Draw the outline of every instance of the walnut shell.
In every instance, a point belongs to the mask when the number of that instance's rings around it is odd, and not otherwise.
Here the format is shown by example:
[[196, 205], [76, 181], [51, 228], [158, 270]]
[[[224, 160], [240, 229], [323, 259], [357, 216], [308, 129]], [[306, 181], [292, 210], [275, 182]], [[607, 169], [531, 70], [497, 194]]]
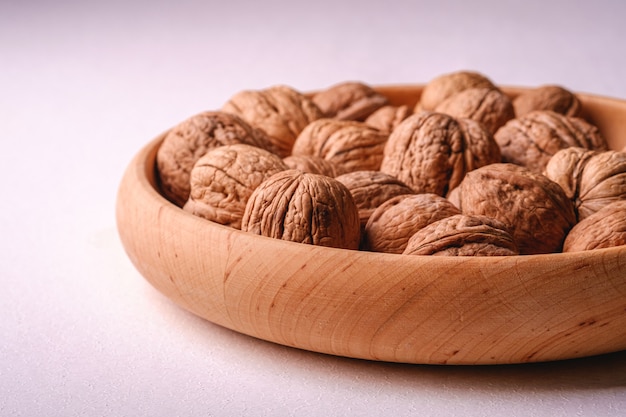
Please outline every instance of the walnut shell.
[[312, 173], [332, 177], [337, 177], [337, 170], [334, 164], [330, 161], [317, 156], [309, 155], [291, 155], [282, 159], [290, 169], [298, 169], [304, 172]]
[[626, 200], [619, 200], [611, 203], [577, 223], [570, 231], [565, 240], [563, 247], [563, 252], [572, 252], [605, 248], [617, 246], [626, 245]]
[[455, 202], [464, 214], [488, 216], [504, 223], [510, 230], [521, 254], [551, 253], [561, 251], [564, 238], [576, 221], [573, 203], [558, 184], [542, 175], [520, 166], [508, 163], [499, 163], [482, 167], [467, 173], [456, 194], [458, 201]]
[[572, 92], [558, 85], [544, 85], [531, 90], [527, 90], [518, 95], [513, 101], [516, 117], [522, 116], [532, 111], [539, 110], [550, 110], [569, 117], [581, 117], [582, 111], [582, 105], [578, 97]]
[[441, 102], [454, 95], [470, 88], [490, 88], [497, 89], [496, 85], [486, 76], [478, 72], [462, 70], [437, 76], [426, 84], [423, 89], [420, 100], [416, 106], [415, 112], [422, 111], [433, 111]]
[[365, 123], [382, 131], [390, 133], [392, 131], [405, 119], [412, 114], [412, 110], [407, 105], [396, 106], [388, 105], [380, 108], [369, 116], [365, 121]]
[[390, 135], [385, 148], [380, 170], [397, 178], [409, 186], [417, 193], [432, 193], [443, 196], [459, 184], [466, 173], [478, 167], [500, 161], [499, 149], [493, 137], [480, 123], [467, 119], [457, 119], [443, 113], [421, 112], [406, 118]]
[[183, 206], [189, 197], [190, 189], [189, 178], [191, 170], [196, 161], [209, 150], [222, 146], [240, 143], [248, 144], [272, 150], [269, 139], [265, 133], [252, 127], [238, 116], [218, 111], [207, 111], [192, 116], [173, 127], [167, 134], [157, 151], [156, 160], [161, 189], [166, 198], [179, 206]]
[[379, 170], [383, 155], [383, 151], [389, 135], [361, 122], [330, 119], [319, 119], [307, 125], [297, 138], [292, 151], [292, 155], [308, 155], [321, 157], [331, 162], [335, 165], [338, 175], [349, 172], [363, 170]]
[[319, 92], [312, 96], [312, 100], [320, 109], [326, 118], [334, 118], [340, 120], [351, 120], [362, 121], [378, 109], [388, 104], [388, 99], [369, 86], [361, 82], [342, 82]]
[[510, 256], [519, 254], [513, 238], [503, 223], [485, 216], [470, 216], [458, 214], [434, 222], [426, 226], [414, 234], [409, 240], [403, 254], [408, 255], [462, 256]]
[[360, 228], [357, 208], [349, 191], [342, 183], [330, 177], [293, 170], [287, 170], [270, 177], [255, 189], [248, 201], [242, 221], [242, 230], [248, 232], [279, 239], [309, 244], [348, 249], [358, 249], [360, 237]]
[[613, 201], [626, 199], [626, 153], [610, 150], [601, 152], [572, 147], [557, 152], [550, 160], [545, 169], [546, 176], [560, 185], [565, 191], [567, 196], [572, 200], [577, 212], [578, 221], [582, 220], [596, 212]]
[[404, 194], [389, 199], [378, 206], [369, 217], [365, 227], [361, 249], [377, 252], [394, 253], [399, 254], [403, 253], [411, 236], [429, 224], [447, 217], [461, 213], [459, 209], [443, 197], [433, 194]]
[[488, 87], [486, 88], [470, 88], [451, 96], [437, 105], [433, 111], [445, 113], [457, 118], [465, 118], [474, 120], [481, 123], [493, 134], [502, 126], [507, 122], [515, 117], [515, 113], [511, 99], [498, 89]]
[[494, 137], [501, 150], [503, 162], [509, 162], [524, 166], [536, 172], [540, 173], [544, 171], [546, 165], [551, 157], [560, 150], [569, 147], [580, 147], [595, 150], [604, 150], [608, 149], [606, 141], [595, 126], [579, 118], [569, 117], [547, 110], [538, 110], [509, 121], [495, 133]]
[[277, 150], [277, 154], [282, 157], [288, 156], [296, 138], [305, 126], [323, 116], [322, 111], [305, 95], [287, 86], [278, 85], [262, 90], [247, 90], [237, 93], [224, 104], [222, 111], [238, 115], [251, 125], [262, 130], [267, 134]]
[[396, 196], [406, 194], [414, 194], [413, 190], [401, 181], [394, 177], [379, 171], [355, 171], [335, 177], [337, 180], [346, 186], [352, 195], [359, 211], [359, 215], [361, 226], [364, 227], [373, 211], [380, 205], [389, 199]]
[[239, 229], [247, 201], [255, 188], [272, 175], [288, 168], [281, 158], [271, 152], [245, 144], [236, 144], [216, 148], [208, 152], [196, 162], [191, 172], [190, 178], [191, 190], [189, 199], [182, 208], [186, 211], [212, 221]]

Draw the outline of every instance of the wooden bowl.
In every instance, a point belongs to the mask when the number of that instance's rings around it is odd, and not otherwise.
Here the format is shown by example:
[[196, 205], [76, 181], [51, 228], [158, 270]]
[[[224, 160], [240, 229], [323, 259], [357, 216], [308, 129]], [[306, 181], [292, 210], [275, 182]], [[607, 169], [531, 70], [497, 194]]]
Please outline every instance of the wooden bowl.
[[[155, 155], [163, 134], [142, 149], [127, 168], [119, 189], [116, 211], [118, 230], [126, 252], [137, 269], [154, 287], [183, 308], [214, 323], [254, 337], [306, 350], [362, 359], [423, 364], [496, 364], [546, 361], [594, 355], [626, 349], [626, 246], [575, 253], [504, 257], [427, 257], [365, 252], [306, 245], [249, 234], [193, 216], [167, 201], [159, 192], [155, 172]], [[614, 150], [626, 146], [626, 101], [580, 94], [588, 118], [600, 128]], [[413, 105], [419, 98], [421, 85], [377, 87], [395, 104]], [[523, 89], [502, 88], [513, 97]]]

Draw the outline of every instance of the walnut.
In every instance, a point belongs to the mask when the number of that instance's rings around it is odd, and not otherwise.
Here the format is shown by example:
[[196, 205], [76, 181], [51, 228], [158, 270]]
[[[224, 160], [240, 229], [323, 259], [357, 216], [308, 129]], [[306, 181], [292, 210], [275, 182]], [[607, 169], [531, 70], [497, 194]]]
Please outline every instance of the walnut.
[[337, 180], [346, 186], [352, 195], [359, 211], [360, 224], [364, 228], [371, 214], [376, 208], [387, 200], [393, 197], [404, 194], [413, 194], [412, 189], [393, 176], [377, 171], [355, 171], [335, 177]]
[[460, 210], [443, 197], [433, 194], [404, 194], [392, 198], [379, 205], [371, 214], [366, 224], [362, 241], [362, 249], [376, 252], [380, 252], [401, 254], [405, 249], [410, 237], [429, 224], [453, 215], [460, 214]]
[[445, 113], [457, 118], [465, 118], [474, 120], [480, 122], [493, 134], [502, 126], [507, 122], [515, 117], [515, 113], [511, 99], [500, 90], [489, 87], [484, 88], [470, 88], [451, 96], [440, 103], [435, 107], [434, 111]]
[[409, 186], [417, 193], [432, 193], [443, 196], [459, 184], [466, 173], [478, 167], [500, 161], [499, 149], [493, 137], [480, 123], [467, 119], [458, 119], [442, 113], [428, 112], [420, 112], [405, 119], [390, 135], [385, 148], [380, 170], [397, 178]]
[[472, 216], [457, 214], [437, 221], [426, 226], [414, 234], [409, 240], [403, 254], [408, 255], [464, 256], [510, 256], [519, 254], [513, 238], [503, 223], [485, 216]]
[[192, 168], [196, 161], [209, 150], [222, 146], [240, 143], [244, 143], [272, 150], [269, 139], [264, 132], [253, 128], [239, 117], [231, 114], [215, 111], [207, 111], [195, 115], [181, 122], [172, 128], [166, 135], [157, 152], [156, 159], [161, 189], [166, 198], [181, 207], [187, 200], [190, 192], [189, 176]]
[[578, 97], [572, 92], [558, 85], [545, 85], [533, 89], [524, 91], [513, 100], [513, 104], [516, 116], [519, 117], [535, 110], [550, 110], [564, 115], [570, 117], [581, 117], [582, 111], [582, 106]]
[[538, 110], [509, 121], [495, 133], [494, 137], [501, 149], [503, 162], [509, 162], [524, 166], [536, 172], [540, 173], [544, 171], [546, 165], [551, 157], [560, 150], [569, 147], [580, 147], [597, 150], [607, 150], [607, 144], [597, 127], [579, 118], [569, 117], [547, 110]]
[[349, 191], [342, 183], [330, 177], [293, 170], [287, 170], [270, 177], [255, 189], [247, 203], [242, 222], [242, 230], [264, 236], [302, 243], [348, 249], [358, 249], [360, 237], [360, 229], [357, 208]]
[[319, 119], [307, 125], [297, 138], [292, 151], [292, 155], [308, 155], [321, 157], [333, 163], [337, 170], [338, 175], [349, 172], [360, 170], [379, 170], [383, 155], [383, 150], [389, 135], [361, 122], [330, 119]]
[[563, 252], [572, 252], [612, 247], [617, 246], [626, 245], [626, 200], [619, 200], [611, 203], [577, 223], [570, 231], [565, 240], [563, 247]]
[[325, 175], [331, 177], [337, 177], [337, 170], [334, 164], [330, 161], [317, 156], [309, 155], [291, 155], [282, 159], [290, 169], [298, 169], [302, 171], [316, 174]]
[[488, 88], [497, 89], [496, 85], [488, 78], [482, 74], [472, 71], [458, 71], [440, 75], [430, 81], [425, 85], [421, 95], [420, 100], [416, 106], [415, 112], [424, 110], [429, 111], [433, 111], [441, 102], [454, 95], [470, 88]]
[[565, 237], [576, 221], [573, 203], [560, 186], [543, 175], [534, 172], [524, 167], [508, 163], [498, 163], [482, 167], [467, 173], [456, 194], [457, 200], [456, 204], [465, 215], [484, 215], [503, 222], [510, 230], [521, 254], [550, 253], [560, 251]]
[[279, 156], [257, 147], [243, 144], [236, 144], [216, 148], [208, 152], [196, 162], [191, 172], [190, 178], [191, 190], [189, 199], [183, 207], [184, 210], [203, 218], [239, 229], [247, 200], [258, 185], [275, 173], [289, 169]]
[[333, 118], [341, 120], [350, 120], [363, 121], [376, 110], [388, 104], [387, 98], [366, 84], [359, 82], [343, 82], [330, 87], [315, 94], [312, 99], [315, 104], [321, 109], [325, 118]]
[[236, 94], [222, 107], [222, 111], [238, 115], [251, 125], [264, 131], [273, 142], [279, 156], [284, 157], [289, 155], [295, 139], [305, 126], [323, 116], [322, 112], [308, 97], [289, 87], [280, 85], [261, 90], [245, 90]]
[[399, 124], [405, 119], [412, 114], [412, 110], [408, 106], [404, 105], [398, 106], [388, 105], [380, 108], [369, 116], [365, 121], [365, 123], [382, 131], [390, 133]]
[[546, 176], [560, 185], [565, 191], [567, 196], [573, 201], [579, 222], [613, 201], [626, 199], [626, 153], [610, 150], [601, 152], [572, 147], [561, 150], [556, 153], [547, 164], [545, 172]]

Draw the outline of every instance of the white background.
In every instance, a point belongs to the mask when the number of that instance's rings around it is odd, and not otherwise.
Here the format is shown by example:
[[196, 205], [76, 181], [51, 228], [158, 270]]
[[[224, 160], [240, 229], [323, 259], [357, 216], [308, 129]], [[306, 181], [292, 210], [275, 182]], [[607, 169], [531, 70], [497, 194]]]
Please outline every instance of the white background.
[[442, 73], [462, 69], [479, 70], [499, 84], [530, 86], [556, 82], [573, 90], [626, 98], [626, 3], [619, 1], [362, 1], [319, 0], [302, 3], [283, 1], [117, 1], [5, 1], [0, 2], [0, 391], [0, 416], [430, 416], [622, 416], [626, 414], [626, 353], [553, 363], [513, 366], [469, 367], [384, 364], [327, 356], [283, 347], [243, 336], [197, 318], [173, 305], [143, 280], [130, 263], [118, 239], [114, 215], [116, 191], [123, 172], [133, 155], [153, 137], [194, 113], [218, 108], [238, 90], [285, 84], [304, 91], [328, 86], [343, 80], [360, 80], [371, 84], [422, 83]]

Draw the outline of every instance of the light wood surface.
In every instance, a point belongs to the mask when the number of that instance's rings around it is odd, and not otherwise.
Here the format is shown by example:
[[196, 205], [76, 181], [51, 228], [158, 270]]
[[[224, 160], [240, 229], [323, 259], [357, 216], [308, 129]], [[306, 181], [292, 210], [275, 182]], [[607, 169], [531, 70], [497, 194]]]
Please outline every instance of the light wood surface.
[[[383, 361], [431, 364], [485, 364], [534, 362], [587, 356], [626, 349], [626, 247], [575, 253], [492, 258], [406, 256], [316, 247], [252, 235], [198, 218], [169, 203], [157, 191], [154, 160], [162, 135], [146, 145], [128, 166], [119, 189], [116, 212], [118, 229], [125, 250], [138, 271], [163, 294], [182, 307], [214, 323], [254, 337], [297, 348], [336, 355]], [[626, 102], [592, 95], [581, 95], [588, 117], [600, 127], [614, 150], [626, 146]], [[378, 88], [395, 103], [416, 103], [421, 86], [389, 86]], [[515, 96], [521, 89], [510, 87], [504, 90]]]

